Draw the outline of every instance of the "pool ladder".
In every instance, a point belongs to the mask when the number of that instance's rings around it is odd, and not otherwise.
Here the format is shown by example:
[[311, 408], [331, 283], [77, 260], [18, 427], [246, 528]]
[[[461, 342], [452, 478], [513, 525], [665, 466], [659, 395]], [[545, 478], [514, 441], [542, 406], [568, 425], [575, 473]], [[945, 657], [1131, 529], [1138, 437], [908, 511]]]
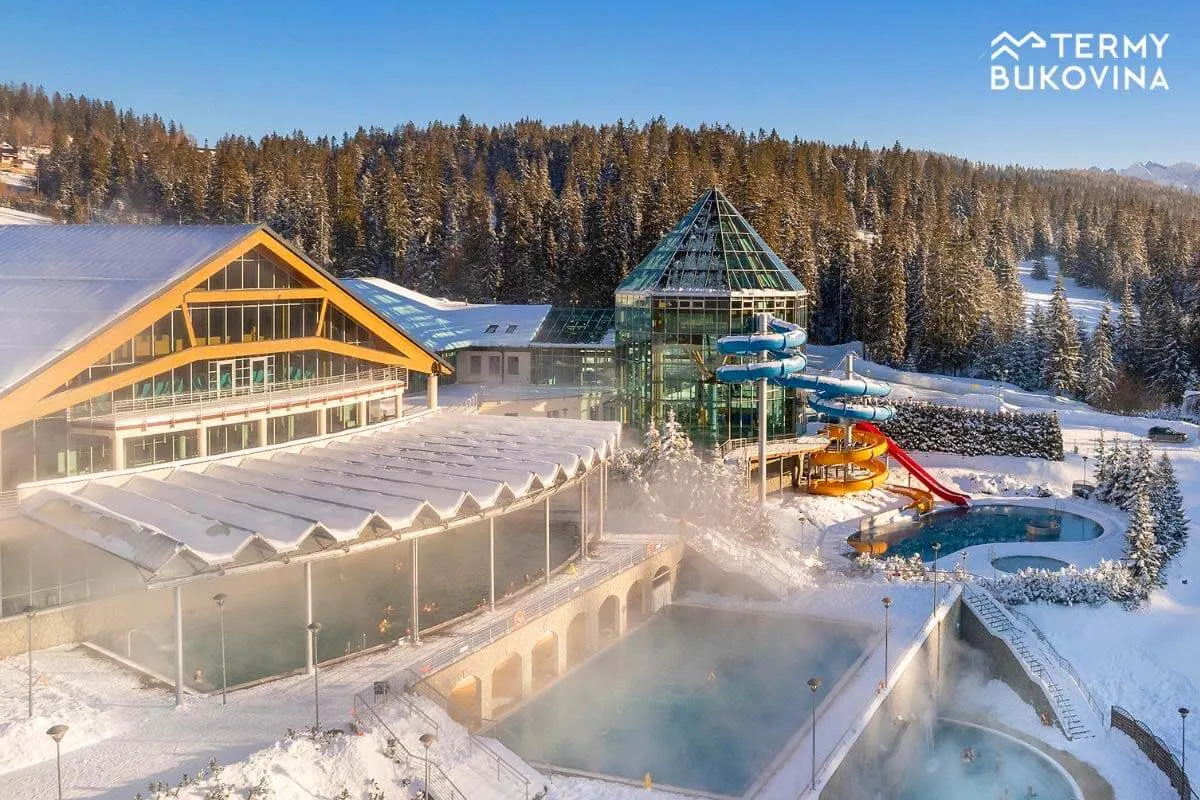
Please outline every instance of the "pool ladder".
[[1052, 677], [1040, 658], [1032, 651], [1025, 639], [1024, 632], [1014, 624], [1013, 619], [986, 590], [967, 585], [964, 594], [967, 604], [993, 634], [1005, 641], [1022, 662], [1025, 667], [1041, 684], [1046, 694], [1053, 704], [1061, 727], [1067, 739], [1089, 738], [1095, 735], [1083, 721], [1067, 693]]

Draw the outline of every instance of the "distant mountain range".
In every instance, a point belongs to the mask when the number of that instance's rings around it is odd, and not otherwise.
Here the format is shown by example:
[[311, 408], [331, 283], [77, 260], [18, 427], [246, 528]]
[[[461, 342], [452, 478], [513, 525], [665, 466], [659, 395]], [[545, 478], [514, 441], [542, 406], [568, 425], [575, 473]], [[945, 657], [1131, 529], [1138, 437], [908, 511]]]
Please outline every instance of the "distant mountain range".
[[1137, 162], [1122, 170], [1109, 169], [1104, 170], [1094, 167], [1090, 171], [1104, 172], [1147, 181], [1200, 193], [1200, 165], [1190, 162], [1179, 162], [1172, 165], [1166, 165], [1151, 161]]

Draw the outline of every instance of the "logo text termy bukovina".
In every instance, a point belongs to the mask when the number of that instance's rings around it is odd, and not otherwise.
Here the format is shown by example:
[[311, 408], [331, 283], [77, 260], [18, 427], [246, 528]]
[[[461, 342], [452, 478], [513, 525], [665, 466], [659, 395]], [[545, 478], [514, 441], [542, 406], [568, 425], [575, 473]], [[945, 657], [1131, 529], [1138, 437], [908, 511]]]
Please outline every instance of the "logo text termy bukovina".
[[1133, 36], [1113, 33], [1049, 33], [1044, 35], [1031, 31], [1018, 37], [1005, 30], [991, 40], [990, 63], [990, 87], [992, 91], [1067, 91], [1071, 92], [1092, 91], [1130, 92], [1135, 91], [1165, 91], [1170, 89], [1164, 69], [1165, 49], [1170, 33], [1146, 33]]

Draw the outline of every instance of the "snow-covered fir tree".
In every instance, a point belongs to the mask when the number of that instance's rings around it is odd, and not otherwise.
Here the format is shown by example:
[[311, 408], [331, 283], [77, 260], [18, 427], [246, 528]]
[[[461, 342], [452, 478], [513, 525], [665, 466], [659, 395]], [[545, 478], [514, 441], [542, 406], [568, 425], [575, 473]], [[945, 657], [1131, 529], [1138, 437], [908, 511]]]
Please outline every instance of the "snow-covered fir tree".
[[1084, 395], [1087, 402], [1094, 407], [1104, 409], [1111, 408], [1115, 392], [1117, 371], [1112, 346], [1112, 327], [1109, 308], [1106, 304], [1091, 340], [1089, 352], [1084, 372]]
[[1125, 558], [1131, 570], [1132, 576], [1143, 596], [1153, 587], [1162, 585], [1163, 548], [1157, 541], [1148, 487], [1143, 487], [1135, 494], [1132, 504], [1129, 526], [1126, 533]]
[[1163, 452], [1153, 472], [1150, 494], [1150, 499], [1157, 541], [1162, 546], [1165, 558], [1171, 558], [1181, 552], [1187, 541], [1189, 523], [1184, 509], [1183, 498], [1172, 461], [1167, 454]]
[[1044, 257], [1040, 257], [1033, 260], [1032, 264], [1031, 277], [1036, 280], [1049, 280], [1048, 270], [1046, 261]]
[[1077, 390], [1080, 380], [1081, 356], [1077, 322], [1071, 312], [1060, 272], [1051, 300], [1046, 325], [1048, 339], [1043, 367], [1044, 385], [1056, 394], [1071, 395]]

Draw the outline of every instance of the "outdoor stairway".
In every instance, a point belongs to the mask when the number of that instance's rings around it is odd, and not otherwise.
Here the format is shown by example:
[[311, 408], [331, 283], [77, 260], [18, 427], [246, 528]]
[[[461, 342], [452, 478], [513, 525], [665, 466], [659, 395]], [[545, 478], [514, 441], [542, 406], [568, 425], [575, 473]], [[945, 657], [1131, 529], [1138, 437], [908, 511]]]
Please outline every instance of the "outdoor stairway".
[[[1068, 740], [1095, 737], [1083, 715], [1087, 699], [1081, 685], [1074, 689], [1064, 688], [1063, 683], [1073, 683], [1074, 679], [1069, 673], [1061, 684], [1058, 678], [1065, 669], [1048, 656], [1041, 643], [1029, 637], [1010, 612], [1005, 609], [985, 590], [967, 583], [964, 593], [966, 603], [992, 634], [1004, 641], [1022, 664], [1028, 673], [1038, 681], [1054, 707], [1060, 726]], [[1085, 702], [1077, 702], [1080, 696]]]

